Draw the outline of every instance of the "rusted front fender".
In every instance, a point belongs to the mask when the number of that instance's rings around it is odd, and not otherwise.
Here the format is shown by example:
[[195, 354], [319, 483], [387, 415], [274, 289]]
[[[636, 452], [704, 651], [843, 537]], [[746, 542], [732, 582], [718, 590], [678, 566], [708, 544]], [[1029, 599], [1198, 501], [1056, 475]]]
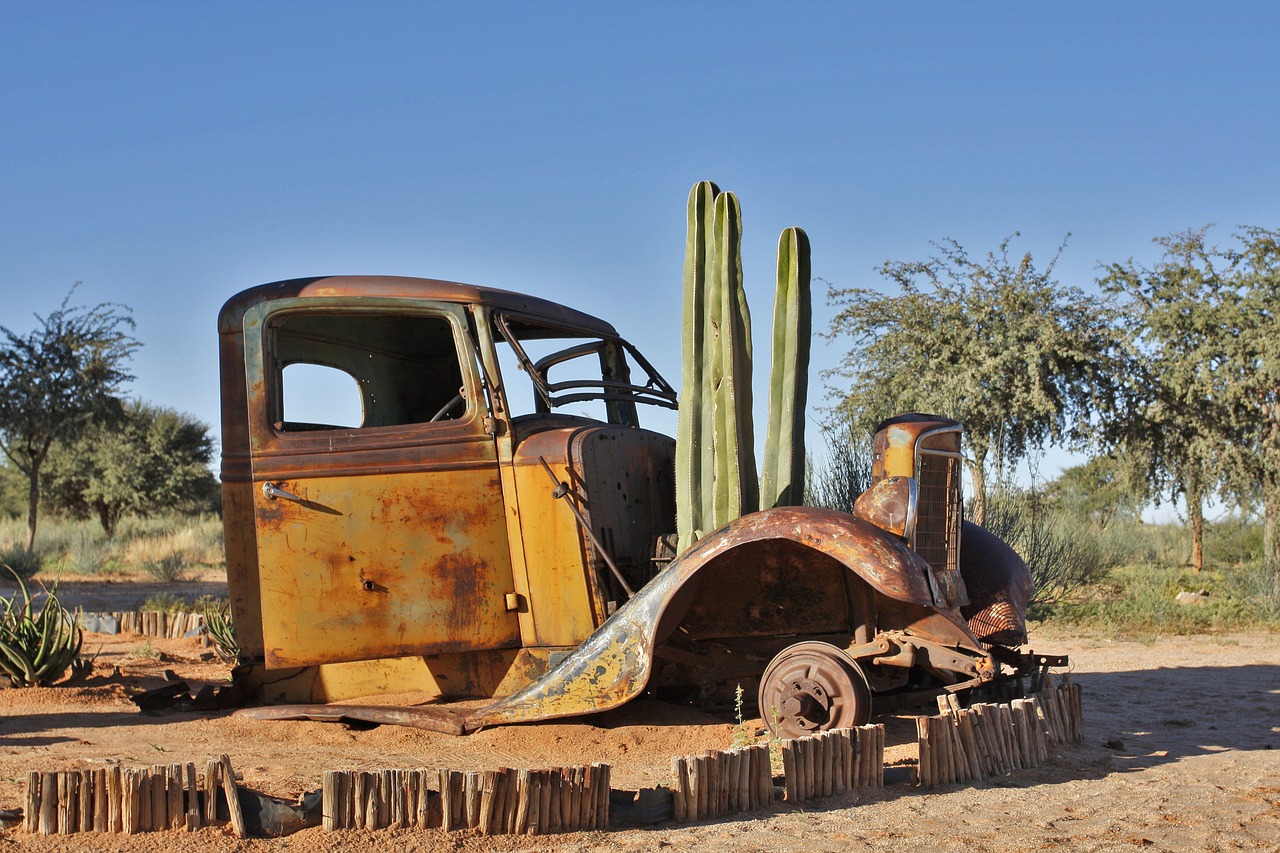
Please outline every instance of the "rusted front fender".
[[[818, 508], [792, 507], [772, 509], [742, 517], [698, 542], [620, 608], [569, 656], [534, 683], [467, 716], [464, 725], [469, 732], [492, 725], [567, 717], [607, 710], [623, 705], [643, 691], [653, 671], [655, 648], [682, 618], [690, 596], [680, 594], [695, 587], [690, 582], [711, 566], [720, 566], [735, 549], [781, 544], [829, 564], [834, 561], [866, 582], [876, 593], [899, 602], [931, 608], [935, 605], [927, 578], [928, 566], [898, 538], [848, 514]], [[828, 597], [844, 597], [844, 587], [827, 591]], [[741, 559], [741, 571], [750, 571], [751, 559]]]

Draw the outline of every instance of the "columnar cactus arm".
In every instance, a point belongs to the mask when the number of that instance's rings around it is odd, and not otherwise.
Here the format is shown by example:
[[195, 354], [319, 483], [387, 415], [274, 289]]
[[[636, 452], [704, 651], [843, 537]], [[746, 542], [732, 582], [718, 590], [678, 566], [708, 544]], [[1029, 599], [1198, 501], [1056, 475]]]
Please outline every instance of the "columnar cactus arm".
[[682, 552], [696, 541], [708, 527], [707, 510], [710, 506], [713, 481], [710, 402], [706, 395], [708, 362], [706, 348], [706, 333], [709, 325], [706, 301], [713, 255], [711, 227], [718, 188], [711, 182], [703, 181], [694, 186], [689, 194], [682, 308], [682, 389], [680, 399], [675, 465], [676, 473], [678, 550]]
[[715, 261], [708, 315], [714, 325], [708, 333], [711, 358], [712, 403], [714, 422], [713, 442], [715, 461], [713, 526], [717, 528], [746, 513], [759, 509], [759, 488], [755, 461], [751, 387], [752, 355], [750, 318], [743, 286], [740, 260], [741, 212], [736, 195], [726, 192], [717, 197], [714, 223]]
[[769, 390], [768, 424], [761, 481], [761, 508], [802, 504], [803, 498], [805, 455], [804, 433], [811, 332], [811, 282], [809, 242], [804, 230], [789, 227], [780, 236], [777, 255], [777, 288], [775, 296], [772, 338], [772, 360]]

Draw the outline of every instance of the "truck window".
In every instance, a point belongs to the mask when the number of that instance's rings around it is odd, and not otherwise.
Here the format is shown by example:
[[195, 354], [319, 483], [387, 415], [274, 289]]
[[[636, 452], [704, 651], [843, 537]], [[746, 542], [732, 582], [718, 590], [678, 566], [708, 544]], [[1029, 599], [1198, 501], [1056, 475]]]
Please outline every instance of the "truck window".
[[513, 415], [557, 413], [580, 416], [615, 424], [638, 425], [637, 403], [676, 409], [676, 393], [632, 345], [618, 338], [593, 335], [501, 313], [495, 317], [497, 353], [508, 407]]
[[279, 383], [273, 406], [275, 428], [284, 432], [383, 427], [446, 422], [464, 417], [468, 406], [452, 323], [446, 317], [428, 315], [315, 312], [286, 315], [273, 323], [273, 350]]

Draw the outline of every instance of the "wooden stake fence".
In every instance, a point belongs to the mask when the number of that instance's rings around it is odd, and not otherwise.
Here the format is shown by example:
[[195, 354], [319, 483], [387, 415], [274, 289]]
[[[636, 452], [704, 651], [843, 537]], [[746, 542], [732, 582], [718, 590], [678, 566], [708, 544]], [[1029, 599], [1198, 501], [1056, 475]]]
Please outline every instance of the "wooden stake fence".
[[86, 615], [114, 618], [119, 626], [119, 632], [161, 638], [180, 638], [204, 625], [204, 614], [189, 612], [139, 611], [126, 611], [124, 612], [106, 612]]
[[1082, 698], [1079, 685], [1065, 682], [1056, 687], [1047, 687], [1030, 697], [999, 704], [977, 704], [968, 709], [959, 708], [952, 697], [939, 697], [939, 716], [916, 718], [919, 752], [919, 785], [926, 787], [965, 782], [1004, 775], [1014, 770], [1038, 767], [1048, 760], [1050, 747], [1081, 742], [1083, 738]]
[[781, 741], [787, 802], [797, 802], [840, 794], [857, 787], [883, 787], [883, 759], [885, 743], [884, 725], [872, 724], [850, 729], [837, 729], [802, 738]]
[[447, 770], [326, 771], [323, 778], [322, 825], [325, 829], [440, 828], [447, 832], [475, 828], [485, 835], [569, 832], [608, 828], [611, 766], [599, 763], [585, 766], [539, 770], [505, 768], [480, 772]]
[[24, 815], [24, 830], [46, 835], [84, 832], [125, 833], [129, 834], [174, 829], [193, 831], [216, 822], [216, 789], [224, 785], [231, 808], [233, 826], [240, 838], [246, 835], [229, 758], [222, 756], [221, 760], [208, 762], [204, 779], [198, 777], [194, 763], [127, 768], [116, 765], [101, 768], [50, 772], [31, 771], [27, 773]]

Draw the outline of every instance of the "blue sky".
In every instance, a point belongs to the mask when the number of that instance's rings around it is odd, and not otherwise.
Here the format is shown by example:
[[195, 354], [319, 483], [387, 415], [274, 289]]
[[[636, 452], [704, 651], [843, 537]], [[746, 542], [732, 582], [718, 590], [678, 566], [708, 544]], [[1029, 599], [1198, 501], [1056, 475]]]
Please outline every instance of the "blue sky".
[[[1046, 261], [1069, 231], [1073, 235], [1058, 270], [1062, 282], [1088, 285], [1100, 261], [1155, 258], [1150, 238], [1192, 226], [1280, 225], [1280, 7], [1269, 3], [620, 3], [23, 2], [0, 3], [0, 324], [24, 331], [80, 280], [77, 302], [131, 305], [144, 346], [135, 360], [132, 394], [219, 423], [215, 318], [222, 301], [246, 286], [297, 276], [352, 273], [422, 275], [521, 290], [563, 301], [610, 319], [673, 381], [679, 380], [678, 317], [686, 194], [695, 180], [710, 179], [740, 195], [744, 214], [744, 268], [761, 348], [771, 302], [773, 253], [780, 229], [799, 224], [811, 235], [814, 273], [843, 286], [878, 286], [875, 268], [889, 258], [923, 258], [931, 241], [950, 236], [979, 253], [1020, 229], [1019, 247]], [[814, 371], [833, 365], [839, 348], [818, 340]], [[824, 328], [832, 313], [817, 289], [815, 328]]]

